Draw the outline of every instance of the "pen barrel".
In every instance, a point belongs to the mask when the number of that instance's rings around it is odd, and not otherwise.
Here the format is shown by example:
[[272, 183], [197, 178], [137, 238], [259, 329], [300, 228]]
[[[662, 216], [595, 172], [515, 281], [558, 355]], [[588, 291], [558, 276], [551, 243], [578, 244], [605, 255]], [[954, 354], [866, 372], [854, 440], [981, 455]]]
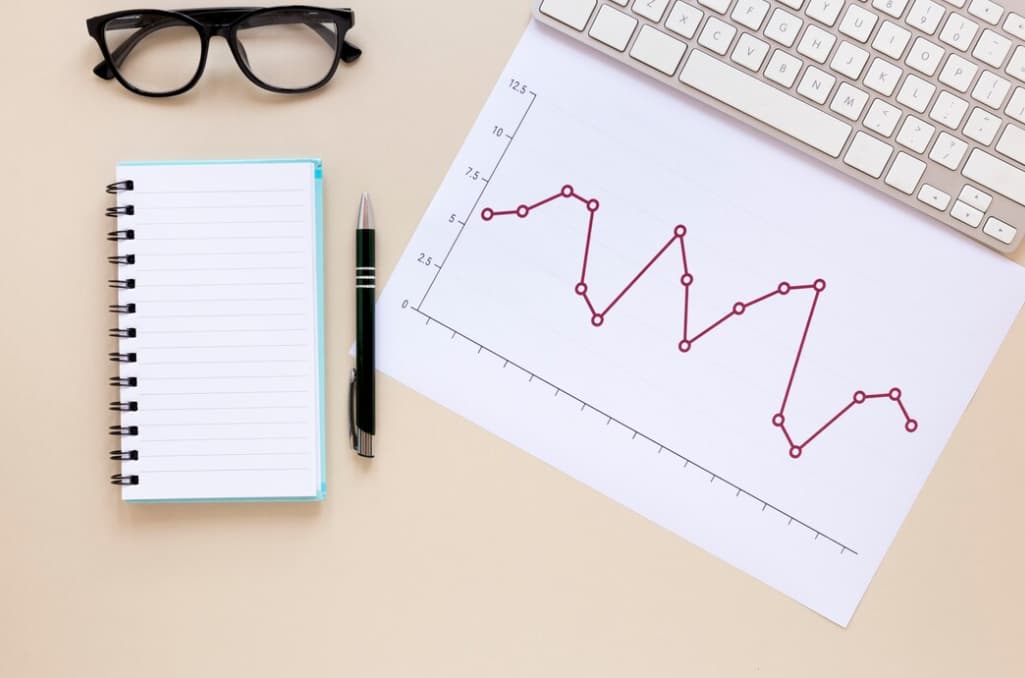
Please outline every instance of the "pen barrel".
[[374, 410], [375, 396], [375, 297], [376, 271], [374, 267], [374, 231], [370, 229], [361, 229], [356, 232], [356, 368], [357, 375], [356, 389], [355, 424], [362, 431], [371, 435], [375, 433], [375, 414]]

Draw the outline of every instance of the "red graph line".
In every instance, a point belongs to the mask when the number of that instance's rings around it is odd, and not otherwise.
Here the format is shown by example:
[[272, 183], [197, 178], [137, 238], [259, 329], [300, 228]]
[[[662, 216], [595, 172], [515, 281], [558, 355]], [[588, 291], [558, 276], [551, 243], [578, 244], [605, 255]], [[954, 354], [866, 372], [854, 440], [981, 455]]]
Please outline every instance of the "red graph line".
[[572, 185], [565, 185], [556, 193], [530, 205], [522, 204], [511, 210], [483, 209], [480, 216], [486, 222], [501, 216], [516, 216], [522, 219], [527, 218], [533, 210], [548, 204], [560, 198], [575, 199], [584, 205], [588, 212], [587, 228], [579, 282], [574, 287], [575, 293], [582, 298], [590, 313], [592, 326], [599, 327], [605, 322], [605, 317], [662, 256], [678, 242], [682, 269], [680, 280], [683, 289], [682, 338], [676, 347], [682, 354], [690, 353], [696, 343], [733, 318], [741, 316], [750, 308], [774, 298], [788, 295], [794, 292], [813, 292], [808, 313], [779, 409], [771, 418], [772, 425], [780, 430], [789, 447], [789, 457], [798, 459], [808, 446], [851, 410], [870, 400], [887, 399], [895, 404], [905, 421], [904, 429], [911, 434], [918, 429], [918, 422], [910, 416], [903, 402], [901, 389], [897, 388], [878, 393], [855, 392], [850, 400], [829, 419], [802, 441], [795, 440], [785, 414], [800, 363], [809, 335], [820, 296], [826, 289], [826, 280], [818, 279], [811, 283], [794, 285], [783, 281], [773, 290], [747, 301], [737, 301], [728, 312], [707, 327], [693, 333], [690, 323], [691, 289], [695, 280], [689, 265], [685, 240], [688, 229], [683, 225], [676, 225], [670, 238], [612, 299], [600, 312], [592, 300], [587, 282], [587, 272], [595, 220], [600, 204], [598, 200], [586, 198], [576, 193]]

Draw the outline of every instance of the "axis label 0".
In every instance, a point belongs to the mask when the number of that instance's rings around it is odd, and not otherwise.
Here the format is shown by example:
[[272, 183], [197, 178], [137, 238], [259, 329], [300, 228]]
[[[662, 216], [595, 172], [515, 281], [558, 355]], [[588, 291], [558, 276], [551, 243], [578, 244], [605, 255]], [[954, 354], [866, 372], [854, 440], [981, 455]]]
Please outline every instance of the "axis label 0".
[[531, 204], [522, 204], [513, 209], [499, 210], [489, 207], [483, 208], [479, 216], [487, 223], [498, 217], [514, 216], [525, 220], [535, 210], [561, 198], [578, 201], [587, 211], [587, 228], [579, 280], [574, 287], [574, 292], [583, 299], [590, 313], [591, 325], [601, 328], [607, 315], [663, 255], [678, 245], [682, 271], [679, 281], [683, 288], [682, 337], [676, 347], [680, 353], [691, 354], [695, 344], [731, 319], [741, 316], [750, 308], [776, 297], [786, 296], [792, 293], [811, 293], [812, 297], [801, 337], [779, 408], [771, 417], [771, 424], [779, 429], [787, 444], [789, 457], [798, 459], [812, 442], [853, 409], [870, 401], [888, 401], [894, 403], [904, 419], [904, 429], [911, 434], [918, 429], [918, 421], [912, 418], [904, 404], [902, 390], [896, 387], [883, 392], [869, 393], [858, 389], [844, 406], [803, 440], [794, 437], [786, 415], [786, 409], [820, 298], [826, 288], [826, 280], [819, 278], [810, 283], [795, 284], [785, 281], [779, 283], [775, 289], [747, 301], [737, 301], [728, 312], [711, 324], [696, 332], [692, 331], [689, 320], [691, 295], [695, 280], [688, 261], [686, 244], [687, 226], [676, 224], [669, 239], [614, 297], [603, 307], [596, 306], [591, 297], [587, 279], [588, 266], [592, 237], [600, 204], [598, 200], [586, 198], [577, 193], [572, 185], [566, 184], [556, 193]]

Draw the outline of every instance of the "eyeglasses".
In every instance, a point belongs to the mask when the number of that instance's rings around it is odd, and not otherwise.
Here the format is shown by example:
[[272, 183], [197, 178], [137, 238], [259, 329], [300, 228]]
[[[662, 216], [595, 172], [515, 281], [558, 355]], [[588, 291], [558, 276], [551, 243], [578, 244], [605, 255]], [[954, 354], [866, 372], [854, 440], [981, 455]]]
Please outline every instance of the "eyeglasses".
[[333, 77], [340, 61], [349, 63], [359, 58], [362, 50], [345, 40], [345, 34], [354, 24], [354, 13], [348, 9], [327, 9], [308, 6], [284, 6], [267, 8], [213, 8], [172, 11], [142, 9], [121, 11], [89, 18], [86, 23], [89, 35], [97, 41], [104, 58], [92, 71], [105, 80], [116, 79], [127, 89], [142, 96], [163, 97], [180, 94], [192, 88], [201, 77], [207, 59], [210, 37], [220, 36], [226, 39], [236, 62], [248, 79], [261, 88], [280, 93], [303, 93], [322, 87]]

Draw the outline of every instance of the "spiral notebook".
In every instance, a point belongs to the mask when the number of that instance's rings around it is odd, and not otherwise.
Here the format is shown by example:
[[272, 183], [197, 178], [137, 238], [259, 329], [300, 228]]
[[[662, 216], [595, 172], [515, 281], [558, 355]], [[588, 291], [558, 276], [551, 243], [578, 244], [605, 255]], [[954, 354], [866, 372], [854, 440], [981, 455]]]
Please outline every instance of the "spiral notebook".
[[107, 213], [117, 221], [108, 237], [118, 248], [109, 260], [117, 269], [110, 282], [119, 297], [109, 309], [117, 322], [110, 332], [119, 345], [109, 358], [119, 369], [110, 382], [119, 392], [110, 406], [121, 418], [109, 431], [120, 444], [109, 456], [122, 466], [111, 478], [127, 501], [226, 501], [317, 500], [325, 497], [325, 452], [321, 163], [315, 159], [292, 160], [118, 164], [116, 182], [106, 188], [117, 200]]

